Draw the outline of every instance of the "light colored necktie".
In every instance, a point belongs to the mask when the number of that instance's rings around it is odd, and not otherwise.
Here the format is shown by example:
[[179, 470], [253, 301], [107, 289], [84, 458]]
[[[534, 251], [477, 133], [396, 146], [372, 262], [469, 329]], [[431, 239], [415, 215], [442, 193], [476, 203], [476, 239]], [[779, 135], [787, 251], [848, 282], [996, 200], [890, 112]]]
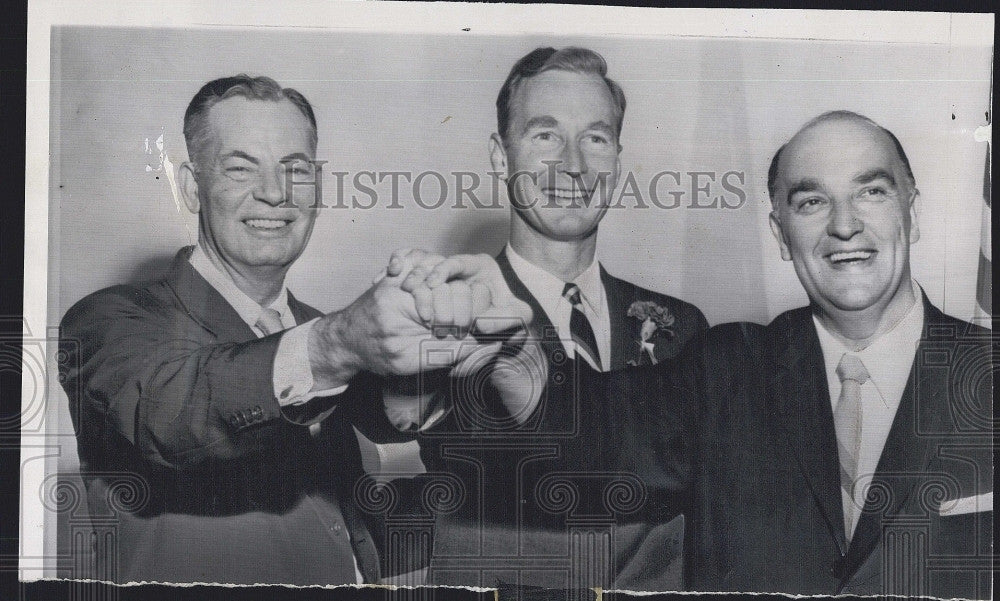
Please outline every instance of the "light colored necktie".
[[255, 325], [266, 335], [274, 334], [285, 330], [280, 318], [280, 314], [277, 310], [270, 308], [263, 308], [260, 316]]
[[854, 502], [854, 486], [856, 479], [861, 446], [862, 420], [862, 386], [869, 378], [869, 374], [862, 362], [857, 356], [845, 353], [842, 357], [836, 371], [842, 385], [840, 396], [834, 414], [834, 422], [838, 445], [841, 486], [848, 502], [844, 503], [845, 534], [848, 541], [852, 538], [854, 517], [859, 511]]

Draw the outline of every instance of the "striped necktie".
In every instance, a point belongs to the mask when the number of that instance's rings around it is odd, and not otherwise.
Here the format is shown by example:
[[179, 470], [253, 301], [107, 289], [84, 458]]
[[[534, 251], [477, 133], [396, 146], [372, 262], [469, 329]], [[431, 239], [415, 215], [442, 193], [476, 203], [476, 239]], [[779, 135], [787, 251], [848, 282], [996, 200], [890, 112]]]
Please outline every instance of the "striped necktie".
[[596, 370], [602, 371], [596, 338], [590, 322], [583, 311], [582, 298], [580, 289], [575, 283], [567, 283], [564, 288], [563, 296], [573, 307], [570, 323], [570, 332], [577, 350]]

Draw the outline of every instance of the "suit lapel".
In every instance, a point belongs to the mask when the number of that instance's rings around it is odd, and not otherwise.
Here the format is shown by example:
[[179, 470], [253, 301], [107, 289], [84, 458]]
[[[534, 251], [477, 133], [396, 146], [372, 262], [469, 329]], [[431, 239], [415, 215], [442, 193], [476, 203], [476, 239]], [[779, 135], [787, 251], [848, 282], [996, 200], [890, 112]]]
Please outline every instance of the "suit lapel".
[[[233, 307], [194, 268], [189, 261], [193, 247], [185, 247], [180, 250], [175, 257], [166, 281], [189, 316], [223, 342], [244, 342], [257, 337], [253, 330], [243, 320]], [[298, 300], [288, 291], [288, 304], [297, 324], [301, 324], [323, 314]]]
[[[921, 426], [933, 432], [940, 431], [939, 423], [928, 422], [927, 418], [940, 422], [946, 415], [936, 407], [948, 398], [948, 380], [933, 376], [939, 373], [932, 369], [919, 370], [914, 367], [921, 356], [930, 329], [944, 320], [944, 314], [931, 305], [924, 295], [923, 299], [925, 315], [922, 335], [909, 376], [875, 473], [872, 480], [872, 490], [852, 539], [847, 559], [847, 573], [849, 578], [878, 545], [883, 529], [883, 518], [898, 515], [920, 481], [919, 475], [927, 473], [929, 465], [933, 459], [934, 439], [917, 435], [918, 421], [917, 409], [919, 402], [921, 410]], [[929, 403], [934, 403], [935, 409], [928, 411]]]
[[288, 291], [287, 296], [289, 308], [297, 324], [300, 325], [316, 317], [322, 316], [321, 312], [299, 301]]
[[243, 342], [256, 338], [255, 333], [242, 319], [236, 311], [194, 268], [188, 260], [194, 247], [184, 247], [177, 253], [166, 280], [167, 284], [190, 317], [218, 338], [220, 342]]
[[841, 500], [838, 453], [832, 412], [822, 353], [809, 308], [805, 307], [785, 314], [777, 318], [785, 322], [773, 324], [769, 329], [765, 362], [772, 361], [775, 368], [768, 388], [771, 394], [769, 405], [794, 454], [826, 521], [826, 525], [842, 554], [847, 552]]
[[600, 270], [602, 282], [604, 286], [607, 300], [607, 309], [609, 313], [611, 354], [610, 359], [610, 368], [614, 370], [623, 369], [630, 358], [638, 359], [642, 349], [638, 346], [640, 321], [628, 318], [627, 313], [629, 307], [635, 300], [634, 286], [624, 281], [612, 276], [601, 266]]
[[499, 267], [508, 285], [515, 297], [529, 305], [533, 313], [532, 325], [534, 325], [538, 332], [545, 340], [558, 339], [559, 335], [557, 330], [540, 304], [527, 288], [514, 271], [504, 249], [496, 258]]

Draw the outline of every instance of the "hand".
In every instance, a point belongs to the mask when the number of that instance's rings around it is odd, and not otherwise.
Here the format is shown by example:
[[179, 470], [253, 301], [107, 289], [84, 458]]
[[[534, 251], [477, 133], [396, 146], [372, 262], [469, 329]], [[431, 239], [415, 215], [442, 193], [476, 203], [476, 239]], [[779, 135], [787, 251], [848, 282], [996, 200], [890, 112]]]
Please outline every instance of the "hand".
[[[441, 257], [417, 250], [400, 257], [402, 265], [391, 265], [386, 275], [347, 308], [323, 317], [315, 323], [310, 331], [309, 344], [310, 361], [316, 389], [330, 388], [348, 381], [362, 369], [381, 375], [411, 375], [427, 369], [440, 369], [461, 361], [477, 350], [477, 344], [462, 341], [477, 317], [491, 308], [491, 294], [486, 286], [478, 283], [471, 285], [463, 280], [441, 283], [435, 291], [423, 290], [425, 320], [415, 305], [415, 297], [400, 287], [407, 261], [413, 264], [405, 276], [423, 279], [428, 271], [414, 275], [416, 267], [444, 262]], [[520, 307], [505, 309], [530, 320], [531, 311], [526, 304], [520, 302]], [[433, 354], [436, 365], [422, 365]], [[505, 328], [495, 325], [495, 330], [483, 329], [488, 334]]]
[[489, 370], [489, 381], [509, 415], [520, 425], [526, 422], [537, 406], [547, 382], [548, 366], [543, 349], [538, 337], [531, 334], [526, 330], [521, 330], [513, 335], [509, 340], [486, 345], [457, 365], [452, 371], [453, 377], [468, 377], [483, 369]]
[[423, 318], [438, 319], [437, 303], [432, 302], [435, 293], [459, 282], [467, 282], [471, 289], [480, 291], [480, 303], [488, 299], [485, 309], [475, 306], [475, 331], [486, 334], [515, 329], [516, 333], [507, 341], [487, 344], [456, 365], [452, 372], [455, 377], [469, 376], [483, 369], [488, 370], [490, 384], [494, 387], [509, 414], [520, 424], [525, 422], [537, 405], [546, 384], [548, 365], [537, 336], [530, 336], [527, 328], [533, 318], [530, 307], [514, 296], [494, 259], [487, 255], [458, 255], [436, 262], [426, 275], [415, 269], [404, 278], [401, 288], [413, 293], [417, 309]]
[[[525, 329], [532, 319], [531, 308], [513, 295], [495, 260], [487, 254], [473, 255], [457, 255], [433, 263], [433, 267], [428, 270], [429, 260], [411, 270], [402, 281], [400, 289], [412, 293], [417, 311], [424, 323], [448, 325], [456, 321], [467, 322], [464, 307], [471, 306], [473, 326], [477, 333], [492, 334], [511, 329]], [[470, 293], [471, 304], [460, 303], [451, 307], [443, 300], [458, 295], [463, 298]], [[462, 313], [457, 313], [453, 307], [462, 307]]]
[[392, 254], [388, 265], [385, 271], [385, 275], [392, 277], [405, 277], [411, 272], [416, 269], [425, 276], [430, 270], [445, 259], [444, 256], [419, 249], [397, 249]]

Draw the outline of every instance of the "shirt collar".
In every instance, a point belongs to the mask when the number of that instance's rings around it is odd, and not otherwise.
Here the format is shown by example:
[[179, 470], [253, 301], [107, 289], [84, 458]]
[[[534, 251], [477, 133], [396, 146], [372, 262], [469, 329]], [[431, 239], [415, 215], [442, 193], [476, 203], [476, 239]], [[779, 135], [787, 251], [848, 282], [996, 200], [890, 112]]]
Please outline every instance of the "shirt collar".
[[[244, 322], [254, 328], [259, 320], [263, 307], [238, 288], [230, 276], [219, 269], [213, 264], [199, 243], [195, 247], [189, 259], [191, 265], [233, 308]], [[283, 282], [278, 296], [268, 307], [279, 312], [283, 324], [288, 321], [290, 310], [288, 303], [288, 291]]]
[[824, 361], [829, 381], [839, 380], [836, 374], [836, 369], [844, 353], [849, 353], [858, 357], [864, 365], [872, 381], [887, 400], [897, 400], [901, 398], [906, 386], [923, 329], [924, 318], [923, 295], [918, 285], [911, 280], [915, 301], [912, 307], [892, 329], [870, 342], [867, 347], [857, 350], [844, 344], [825, 328], [814, 314], [813, 318], [824, 357]]
[[[512, 268], [530, 292], [547, 311], [558, 304], [562, 296], [566, 282], [530, 262], [518, 254], [508, 243], [505, 251]], [[595, 257], [591, 264], [573, 281], [580, 288], [582, 299], [593, 313], [599, 315], [603, 312], [603, 285], [601, 280], [599, 264]]]

